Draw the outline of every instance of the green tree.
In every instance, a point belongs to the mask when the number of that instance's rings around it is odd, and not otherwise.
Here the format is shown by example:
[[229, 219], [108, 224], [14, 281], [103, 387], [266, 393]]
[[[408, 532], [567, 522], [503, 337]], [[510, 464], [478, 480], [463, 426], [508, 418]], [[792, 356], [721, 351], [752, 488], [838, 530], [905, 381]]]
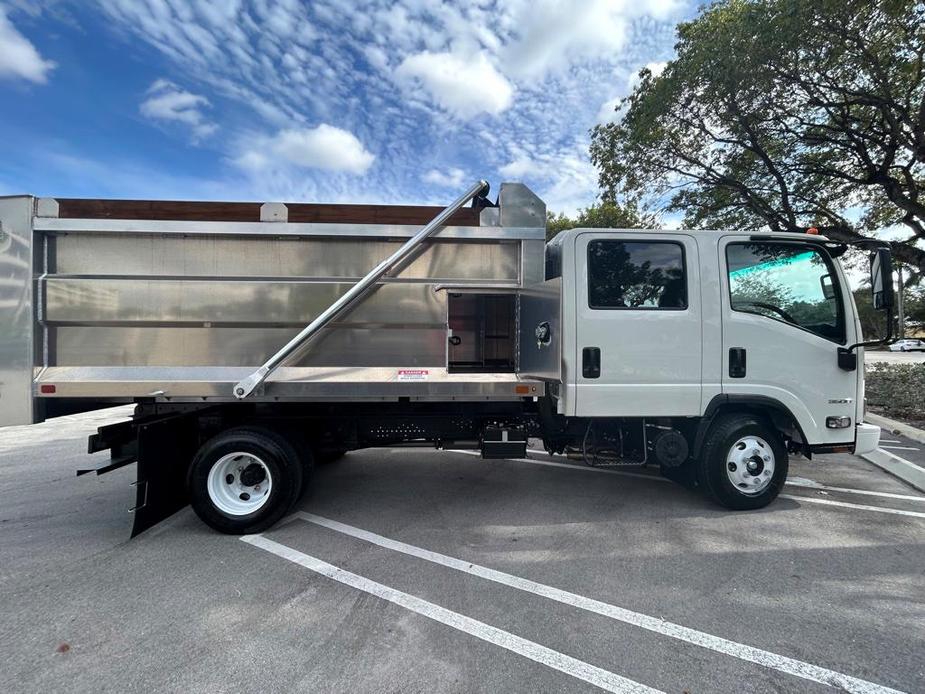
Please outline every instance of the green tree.
[[804, 231], [812, 225], [836, 240], [857, 241], [867, 230], [893, 226], [907, 229], [907, 238], [892, 243], [895, 257], [914, 269], [913, 284], [925, 274], [925, 251], [916, 245], [925, 235], [925, 2], [910, 0], [718, 0], [692, 21], [678, 25], [677, 56], [658, 77], [644, 69], [632, 94], [617, 107], [622, 116], [617, 122], [597, 126], [592, 133], [591, 157], [598, 170], [604, 200], [643, 195], [685, 215], [685, 225], [695, 228], [769, 229], [775, 231]]
[[606, 201], [580, 210], [575, 220], [562, 213], [556, 214], [547, 212], [546, 237], [548, 241], [562, 231], [574, 228], [613, 228], [620, 229], [653, 228], [657, 226], [659, 220], [653, 213], [641, 210], [637, 204], [631, 202], [620, 204], [610, 201]]
[[853, 291], [854, 298], [858, 313], [863, 337], [866, 340], [882, 339], [886, 325], [884, 317], [884, 313], [873, 308], [870, 289], [869, 287], [862, 287]]
[[905, 294], [905, 302], [904, 307], [905, 311], [907, 331], [920, 334], [925, 330], [925, 290], [919, 288], [912, 290], [907, 290]]

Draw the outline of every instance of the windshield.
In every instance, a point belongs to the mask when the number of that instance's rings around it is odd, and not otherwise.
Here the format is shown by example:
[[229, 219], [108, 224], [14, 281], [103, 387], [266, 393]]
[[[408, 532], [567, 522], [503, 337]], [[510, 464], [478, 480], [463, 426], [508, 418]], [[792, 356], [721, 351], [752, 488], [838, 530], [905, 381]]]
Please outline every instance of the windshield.
[[844, 314], [834, 270], [830, 260], [821, 250], [803, 245], [781, 242], [731, 243], [727, 249], [728, 275], [732, 310], [752, 313], [792, 325], [837, 342], [844, 342]]

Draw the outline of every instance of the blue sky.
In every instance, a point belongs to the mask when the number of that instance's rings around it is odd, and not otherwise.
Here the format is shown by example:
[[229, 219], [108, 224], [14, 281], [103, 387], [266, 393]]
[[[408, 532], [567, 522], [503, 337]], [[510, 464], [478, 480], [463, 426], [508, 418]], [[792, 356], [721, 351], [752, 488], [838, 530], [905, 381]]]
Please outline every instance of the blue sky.
[[411, 0], [349, 2], [281, 0], [0, 0], [0, 192], [58, 196], [420, 203], [447, 202], [473, 179], [524, 181], [545, 199], [550, 209], [570, 213], [595, 201], [597, 176], [587, 157], [588, 130], [611, 115], [615, 99], [627, 94], [640, 67], [656, 69], [672, 56], [675, 24], [695, 12], [689, 0], [530, 0], [450, 2]]

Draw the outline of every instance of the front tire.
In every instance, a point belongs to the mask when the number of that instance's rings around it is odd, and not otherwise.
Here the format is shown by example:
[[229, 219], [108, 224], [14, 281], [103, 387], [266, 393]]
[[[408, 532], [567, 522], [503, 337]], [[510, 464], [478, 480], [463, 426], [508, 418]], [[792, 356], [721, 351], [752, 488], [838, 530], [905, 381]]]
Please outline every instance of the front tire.
[[717, 503], [731, 510], [752, 510], [766, 506], [777, 497], [787, 478], [789, 462], [786, 448], [778, 432], [759, 417], [744, 414], [720, 415], [713, 424], [707, 436], [698, 464], [698, 481], [709, 497]]
[[230, 534], [246, 534], [262, 532], [280, 520], [299, 498], [303, 481], [303, 466], [298, 454], [286, 438], [270, 430], [258, 427], [241, 427], [222, 432], [202, 445], [192, 462], [186, 479], [192, 507], [202, 521], [219, 532]]

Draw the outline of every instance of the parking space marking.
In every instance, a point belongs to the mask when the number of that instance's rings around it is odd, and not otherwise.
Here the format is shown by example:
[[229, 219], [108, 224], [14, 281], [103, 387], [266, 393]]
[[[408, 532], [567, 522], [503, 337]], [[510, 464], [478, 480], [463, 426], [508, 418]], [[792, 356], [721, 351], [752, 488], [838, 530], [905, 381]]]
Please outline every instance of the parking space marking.
[[666, 694], [658, 690], [577, 659], [472, 618], [340, 568], [260, 535], [250, 535], [239, 538], [243, 541], [340, 583], [388, 601], [430, 619], [463, 632], [610, 692], [622, 694]]
[[917, 451], [921, 449], [917, 447], [902, 446], [893, 445], [882, 445], [879, 447], [894, 450], [904, 450]]
[[898, 515], [921, 518], [925, 518], [925, 512], [908, 511], [904, 510], [858, 504], [806, 496], [785, 494], [781, 493], [778, 497], [794, 500], [818, 504], [884, 513]]
[[668, 621], [580, 595], [399, 541], [337, 521], [305, 512], [296, 512], [291, 516], [379, 546], [574, 607], [603, 616], [665, 636], [801, 678], [860, 694], [896, 694], [897, 690], [802, 661], [703, 632]]
[[803, 488], [814, 489], [822, 491], [830, 491], [895, 499], [920, 502], [925, 503], [925, 496], [919, 496], [886, 492], [882, 492], [824, 485], [814, 483], [810, 484], [788, 480], [785, 485]]
[[[542, 460], [531, 458], [508, 459], [508, 460], [536, 465], [563, 468], [584, 472], [593, 472], [611, 474], [654, 481], [672, 483], [668, 478], [644, 473], [635, 473], [618, 470]], [[925, 503], [925, 496], [908, 495], [840, 487], [794, 481], [787, 481], [784, 485], [822, 491], [829, 491], [921, 502]], [[925, 518], [925, 514], [916, 512], [907, 512], [879, 507], [852, 504], [848, 502], [829, 501], [834, 505], [846, 505], [856, 508], [875, 511], [892, 512], [902, 515], [920, 516]], [[448, 452], [480, 456], [479, 452], [459, 449], [444, 449]], [[547, 453], [528, 449], [529, 453]], [[801, 499], [810, 497], [792, 496]], [[785, 498], [791, 498], [781, 494]]]

